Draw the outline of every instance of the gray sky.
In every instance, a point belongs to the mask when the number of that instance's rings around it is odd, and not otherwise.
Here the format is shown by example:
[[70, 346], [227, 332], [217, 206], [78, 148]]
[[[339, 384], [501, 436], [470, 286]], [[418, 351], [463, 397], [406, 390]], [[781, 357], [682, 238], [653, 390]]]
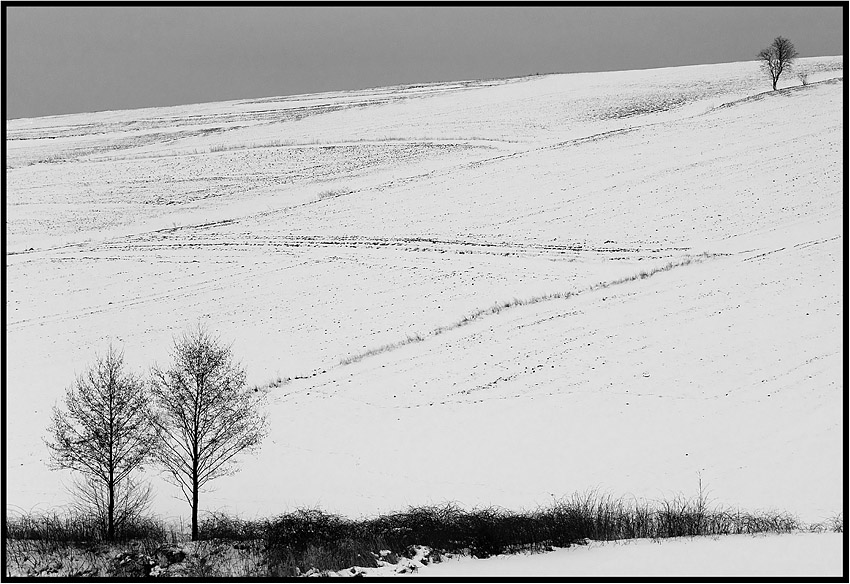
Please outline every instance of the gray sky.
[[167, 7], [66, 7], [6, 6], [6, 90], [7, 119], [66, 113], [182, 104], [433, 81], [520, 76], [535, 73], [615, 70], [751, 60], [779, 34], [793, 41], [801, 56], [843, 55], [842, 7], [782, 7], [777, 5], [760, 7], [403, 7]]

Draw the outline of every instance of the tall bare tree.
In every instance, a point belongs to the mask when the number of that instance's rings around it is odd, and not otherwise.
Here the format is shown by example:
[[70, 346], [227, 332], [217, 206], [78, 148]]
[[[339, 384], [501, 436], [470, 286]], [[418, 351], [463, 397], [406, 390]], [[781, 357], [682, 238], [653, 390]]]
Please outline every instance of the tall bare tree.
[[231, 347], [223, 345], [200, 326], [175, 340], [172, 352], [173, 363], [170, 369], [152, 368], [151, 389], [154, 407], [153, 421], [157, 432], [156, 456], [190, 504], [192, 511], [192, 540], [198, 539], [198, 503], [200, 490], [211, 480], [235, 472], [234, 457], [243, 451], [255, 449], [266, 434], [266, 419], [260, 408], [263, 395], [247, 388], [245, 371], [233, 361]]
[[120, 503], [121, 491], [126, 492], [132, 472], [141, 468], [149, 458], [154, 439], [148, 408], [149, 401], [143, 381], [139, 377], [124, 371], [123, 354], [110, 346], [105, 356], [96, 358], [95, 364], [77, 378], [75, 385], [67, 390], [65, 398], [65, 410], [54, 407], [47, 445], [50, 450], [52, 467], [56, 469], [71, 469], [83, 474], [88, 485], [100, 494], [101, 513], [105, 513], [106, 539], [114, 540], [116, 502]]
[[777, 36], [774, 40], [772, 44], [759, 52], [757, 56], [765, 73], [771, 78], [773, 90], [776, 90], [778, 81], [780, 76], [785, 70], [790, 69], [794, 59], [799, 55], [791, 41], [781, 36]]

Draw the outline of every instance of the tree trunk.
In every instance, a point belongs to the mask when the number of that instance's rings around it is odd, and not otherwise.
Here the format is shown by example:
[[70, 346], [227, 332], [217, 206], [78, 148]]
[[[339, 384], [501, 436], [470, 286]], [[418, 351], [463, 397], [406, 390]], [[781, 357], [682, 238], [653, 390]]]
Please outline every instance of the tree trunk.
[[198, 540], [198, 499], [199, 491], [197, 477], [193, 476], [192, 503], [192, 541]]
[[115, 499], [114, 495], [115, 487], [114, 481], [112, 479], [112, 474], [110, 471], [110, 480], [108, 486], [108, 496], [107, 519], [107, 533], [106, 535], [107, 541], [113, 541], [115, 535], [114, 530], [114, 519]]

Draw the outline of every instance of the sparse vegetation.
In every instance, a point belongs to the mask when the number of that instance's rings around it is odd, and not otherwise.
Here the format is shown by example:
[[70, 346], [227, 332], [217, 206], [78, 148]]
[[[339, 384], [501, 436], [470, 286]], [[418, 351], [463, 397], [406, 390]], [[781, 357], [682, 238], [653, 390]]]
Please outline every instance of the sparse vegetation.
[[[407, 143], [445, 142], [452, 143], [462, 143], [466, 141], [484, 141], [508, 143], [514, 143], [518, 141], [503, 138], [495, 139], [491, 137], [479, 136], [464, 136], [453, 138], [426, 136], [389, 136], [385, 135], [365, 138], [349, 138], [338, 140], [322, 140], [318, 138], [306, 139], [274, 139], [260, 142], [221, 144], [215, 144], [209, 147], [209, 153], [213, 153], [251, 149], [290, 147], [333, 146], [339, 144], [352, 144], [392, 142]], [[194, 154], [202, 153], [195, 149]]]
[[397, 342], [383, 345], [352, 356], [347, 357], [340, 360], [340, 365], [347, 365], [361, 360], [367, 357], [382, 353], [410, 344], [423, 341], [425, 337], [424, 337], [418, 333], [407, 335], [405, 339]]
[[[221, 576], [289, 576], [330, 572], [356, 567], [373, 567], [413, 557], [420, 545], [431, 549], [428, 561], [438, 561], [443, 554], [458, 554], [485, 557], [505, 553], [549, 551], [553, 548], [585, 544], [587, 540], [606, 541], [628, 539], [789, 532], [804, 529], [842, 531], [843, 517], [839, 515], [819, 526], [806, 526], [792, 515], [779, 511], [748, 512], [736, 509], [710, 506], [702, 491], [695, 497], [678, 496], [658, 501], [618, 498], [594, 490], [559, 499], [544, 508], [517, 512], [495, 507], [464, 509], [455, 503], [416, 507], [401, 512], [355, 520], [317, 510], [300, 509], [268, 519], [246, 520], [217, 513], [208, 515], [199, 523], [198, 541], [187, 544], [157, 521], [145, 520], [135, 525], [134, 539], [120, 538], [126, 543], [110, 562], [93, 571], [99, 575], [114, 575], [120, 566], [126, 575], [146, 575], [158, 570], [162, 575]], [[78, 544], [99, 542], [99, 530], [78, 517], [68, 515], [48, 517], [20, 517], [6, 523], [4, 534], [9, 558], [5, 571], [68, 573], [82, 563], [90, 566], [97, 563], [91, 554], [104, 556], [103, 550]], [[89, 554], [83, 563], [79, 556]], [[121, 567], [115, 558], [123, 558]]]
[[[75, 499], [71, 505], [72, 509], [82, 517], [90, 517], [98, 523], [103, 534], [118, 533], [125, 537], [127, 533], [132, 534], [150, 508], [153, 495], [153, 490], [150, 484], [129, 476], [116, 484], [112, 492], [112, 511], [110, 515], [110, 504], [109, 491], [99, 479], [91, 476], [86, 476], [79, 480], [74, 481], [69, 489]], [[110, 516], [112, 517], [112, 523], [110, 528]]]
[[[106, 534], [101, 528], [100, 518], [92, 514], [84, 514], [75, 509], [45, 514], [18, 514], [9, 516], [4, 524], [4, 538], [27, 540], [35, 540], [58, 543], [106, 542]], [[146, 539], [165, 540], [169, 531], [162, 522], [149, 516], [136, 516], [121, 525], [114, 535], [114, 541], [125, 541]]]
[[223, 144], [210, 145], [209, 152], [213, 153], [237, 150], [263, 148], [270, 148], [292, 146], [298, 146], [315, 145], [319, 143], [319, 139], [315, 139], [308, 141], [302, 141], [300, 142], [293, 140], [274, 139], [264, 142], [252, 142], [247, 144], [243, 143]]
[[844, 533], [844, 520], [843, 513], [839, 513], [823, 521], [812, 524], [808, 526], [808, 530], [814, 532], [829, 532]]
[[330, 198], [333, 198], [350, 194], [351, 190], [343, 188], [341, 189], [330, 189], [320, 192], [318, 196], [318, 200], [322, 200]]
[[464, 316], [459, 320], [449, 325], [439, 327], [424, 335], [417, 333], [408, 335], [405, 339], [384, 345], [340, 359], [339, 364], [346, 365], [357, 362], [368, 357], [390, 351], [413, 343], [422, 342], [425, 338], [436, 336], [448, 331], [470, 324], [486, 316], [497, 314], [505, 310], [519, 306], [525, 306], [556, 299], [566, 299], [581, 294], [640, 279], [645, 279], [653, 275], [714, 257], [719, 254], [704, 253], [699, 255], [686, 258], [677, 262], [669, 262], [663, 266], [642, 271], [632, 275], [612, 281], [595, 283], [582, 290], [558, 292], [536, 296], [524, 299], [514, 298], [508, 301], [498, 302], [488, 308], [480, 309]]

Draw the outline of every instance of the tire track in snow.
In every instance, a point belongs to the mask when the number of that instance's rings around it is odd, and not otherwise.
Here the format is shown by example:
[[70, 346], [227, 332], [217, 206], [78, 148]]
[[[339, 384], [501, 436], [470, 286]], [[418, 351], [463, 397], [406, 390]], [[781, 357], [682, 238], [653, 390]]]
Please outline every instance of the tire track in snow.
[[[352, 195], [363, 191], [374, 190], [382, 191], [388, 188], [417, 182], [425, 179], [444, 176], [449, 176], [459, 171], [476, 168], [548, 150], [553, 150], [577, 146], [623, 135], [654, 126], [676, 124], [683, 121], [705, 115], [714, 111], [749, 100], [762, 99], [773, 92], [768, 92], [727, 103], [707, 111], [696, 114], [691, 114], [669, 120], [665, 120], [627, 126], [576, 138], [498, 155], [464, 163], [447, 168], [437, 169], [428, 172], [392, 180], [375, 186], [338, 193], [335, 197]], [[281, 209], [267, 211], [259, 214], [264, 216], [319, 203], [327, 198], [322, 198]], [[817, 83], [834, 83], [844, 79], [838, 78]]]
[[[107, 304], [101, 304], [77, 309], [70, 312], [55, 313], [11, 322], [7, 323], [7, 331], [19, 330], [32, 325], [41, 325], [77, 319], [81, 317], [102, 313], [117, 309], [122, 309], [139, 306], [155, 302], [161, 302], [177, 297], [186, 298], [206, 292], [231, 289], [232, 283], [220, 281], [227, 279], [246, 279], [256, 275], [256, 269], [252, 267], [241, 271], [230, 273], [225, 277], [209, 278], [175, 287], [163, 292], [139, 296], [125, 300], [111, 301]], [[311, 262], [305, 262], [278, 268], [274, 271], [294, 268], [305, 265]], [[114, 258], [79, 258], [82, 259], [111, 260]]]
[[[148, 233], [201, 229], [237, 223], [269, 216], [317, 204], [327, 200], [373, 190], [381, 191], [391, 187], [413, 183], [433, 177], [449, 176], [459, 171], [498, 163], [505, 160], [517, 158], [542, 151], [567, 148], [610, 138], [658, 125], [675, 124], [684, 120], [706, 115], [721, 109], [772, 96], [775, 92], [765, 92], [723, 104], [708, 111], [679, 118], [618, 128], [590, 135], [498, 155], [396, 179], [365, 188], [342, 191], [331, 196], [324, 196], [308, 201], [280, 208], [253, 213], [240, 217], [198, 224], [155, 230]], [[843, 82], [843, 76], [809, 84], [804, 87], [793, 87], [780, 90], [780, 93], [806, 89], [821, 84], [832, 84]], [[70, 246], [66, 245], [53, 248], [41, 249], [36, 251], [46, 251]], [[470, 139], [468, 146], [475, 141]], [[459, 145], [463, 142], [458, 141], [454, 143]], [[73, 246], [83, 244], [69, 244]]]
[[[153, 239], [143, 236], [134, 239], [107, 242], [98, 246], [104, 250], [127, 252], [146, 252], [185, 249], [222, 249], [238, 251], [260, 247], [273, 249], [312, 248], [392, 249], [408, 252], [429, 252], [463, 254], [484, 254], [506, 256], [542, 256], [578, 258], [592, 253], [608, 259], [627, 259], [632, 260], [655, 259], [690, 251], [689, 247], [623, 246], [611, 241], [609, 245], [595, 245], [577, 241], [565, 244], [531, 243], [503, 241], [496, 242], [433, 238], [429, 237], [380, 237], [360, 235], [270, 235], [259, 237], [250, 233], [228, 234], [226, 238], [211, 234], [209, 238], [193, 237], [171, 241], [164, 238]], [[168, 234], [177, 232], [180, 228], [160, 231]]]

